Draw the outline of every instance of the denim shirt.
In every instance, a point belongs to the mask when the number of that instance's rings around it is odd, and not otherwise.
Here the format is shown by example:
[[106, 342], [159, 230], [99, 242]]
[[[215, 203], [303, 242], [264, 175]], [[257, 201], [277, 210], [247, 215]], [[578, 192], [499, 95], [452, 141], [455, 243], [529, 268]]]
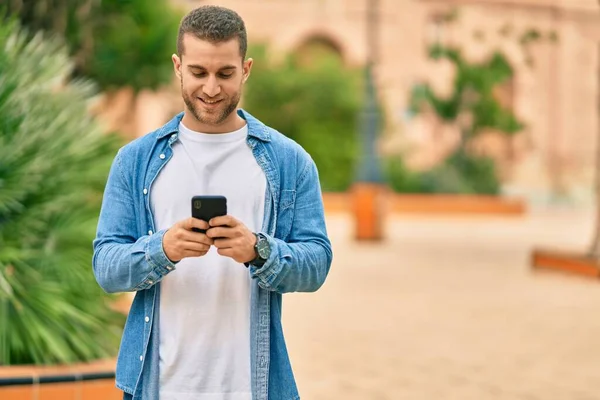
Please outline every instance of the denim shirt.
[[[281, 322], [282, 293], [315, 291], [324, 283], [332, 261], [331, 245], [326, 232], [322, 199], [317, 169], [309, 155], [295, 142], [240, 109], [237, 113], [246, 120], [248, 127], [247, 143], [265, 174], [267, 183], [262, 231], [269, 240], [271, 255], [260, 269], [250, 265], [248, 270], [253, 282], [251, 293], [251, 383], [253, 400], [286, 400], [299, 399], [284, 339]], [[165, 255], [162, 245], [165, 230], [156, 232], [150, 205], [151, 186], [163, 167], [172, 158], [172, 146], [178, 139], [178, 128], [182, 112], [161, 128], [130, 143], [119, 150], [111, 167], [104, 194], [94, 246], [93, 269], [97, 282], [108, 293], [136, 291], [125, 327], [117, 361], [116, 386], [136, 399], [151, 400], [158, 399], [160, 281], [177, 267]]]

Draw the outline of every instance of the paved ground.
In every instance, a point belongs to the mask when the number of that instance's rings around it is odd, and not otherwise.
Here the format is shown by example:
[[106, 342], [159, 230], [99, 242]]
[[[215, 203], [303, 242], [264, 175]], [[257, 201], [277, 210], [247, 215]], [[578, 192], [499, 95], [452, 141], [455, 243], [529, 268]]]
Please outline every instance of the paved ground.
[[593, 213], [547, 210], [534, 212], [524, 218], [423, 218], [396, 216], [389, 219], [387, 241], [383, 244], [358, 244], [352, 240], [352, 220], [346, 215], [328, 216], [328, 225], [334, 246], [334, 264], [326, 285], [318, 293], [285, 295], [284, 326], [302, 400], [372, 399], [435, 400], [439, 399], [582, 400], [600, 399], [600, 282], [554, 273], [532, 273], [528, 263], [529, 251], [538, 245], [583, 250], [591, 238]]

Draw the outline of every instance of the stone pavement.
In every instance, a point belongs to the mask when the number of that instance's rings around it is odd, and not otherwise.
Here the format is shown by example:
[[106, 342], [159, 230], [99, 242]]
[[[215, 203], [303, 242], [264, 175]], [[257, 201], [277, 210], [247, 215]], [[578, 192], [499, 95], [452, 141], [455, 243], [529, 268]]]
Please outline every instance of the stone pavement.
[[292, 363], [303, 400], [355, 399], [458, 400], [600, 400], [600, 282], [558, 273], [532, 272], [529, 266], [530, 250], [535, 247], [584, 250], [592, 236], [593, 212], [554, 209], [533, 211], [521, 218], [471, 217], [421, 217], [394, 215], [388, 220], [387, 239], [384, 244], [360, 244], [352, 241], [353, 226], [349, 214], [328, 215], [328, 227], [334, 248], [334, 263], [326, 284], [317, 293], [284, 295], [283, 319]]

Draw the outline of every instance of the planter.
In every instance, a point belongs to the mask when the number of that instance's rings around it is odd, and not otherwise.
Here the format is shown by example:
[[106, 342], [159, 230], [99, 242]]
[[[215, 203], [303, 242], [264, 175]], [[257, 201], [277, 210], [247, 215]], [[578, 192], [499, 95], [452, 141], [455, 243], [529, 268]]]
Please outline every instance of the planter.
[[[506, 198], [501, 196], [469, 195], [425, 194], [402, 194], [388, 192], [384, 193], [386, 210], [393, 213], [412, 214], [462, 215], [468, 214], [483, 215], [522, 216], [526, 211], [526, 204], [523, 199], [515, 198]], [[323, 199], [326, 212], [353, 212], [351, 193], [323, 193]]]
[[0, 367], [0, 400], [27, 400], [31, 399], [42, 400], [122, 400], [122, 392], [116, 388], [114, 380], [115, 372], [115, 359], [110, 359], [90, 363], [59, 366], [14, 366]]
[[383, 185], [368, 183], [358, 183], [353, 186], [350, 194], [352, 207], [352, 212], [355, 217], [355, 238], [358, 240], [375, 241], [379, 241], [383, 239], [383, 220], [386, 212], [385, 211], [387, 190]]
[[561, 272], [596, 279], [600, 279], [600, 263], [596, 260], [587, 256], [582, 253], [573, 253], [544, 250], [534, 250], [531, 257], [531, 264], [533, 269], [542, 270], [548, 270]]

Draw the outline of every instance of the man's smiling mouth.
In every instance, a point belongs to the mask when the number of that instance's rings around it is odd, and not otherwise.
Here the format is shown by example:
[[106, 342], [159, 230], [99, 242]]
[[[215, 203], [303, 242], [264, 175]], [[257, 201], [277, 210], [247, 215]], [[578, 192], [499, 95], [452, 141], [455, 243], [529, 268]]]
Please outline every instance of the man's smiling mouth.
[[211, 100], [199, 98], [198, 99], [204, 103], [209, 105], [213, 105], [218, 103], [223, 100]]

